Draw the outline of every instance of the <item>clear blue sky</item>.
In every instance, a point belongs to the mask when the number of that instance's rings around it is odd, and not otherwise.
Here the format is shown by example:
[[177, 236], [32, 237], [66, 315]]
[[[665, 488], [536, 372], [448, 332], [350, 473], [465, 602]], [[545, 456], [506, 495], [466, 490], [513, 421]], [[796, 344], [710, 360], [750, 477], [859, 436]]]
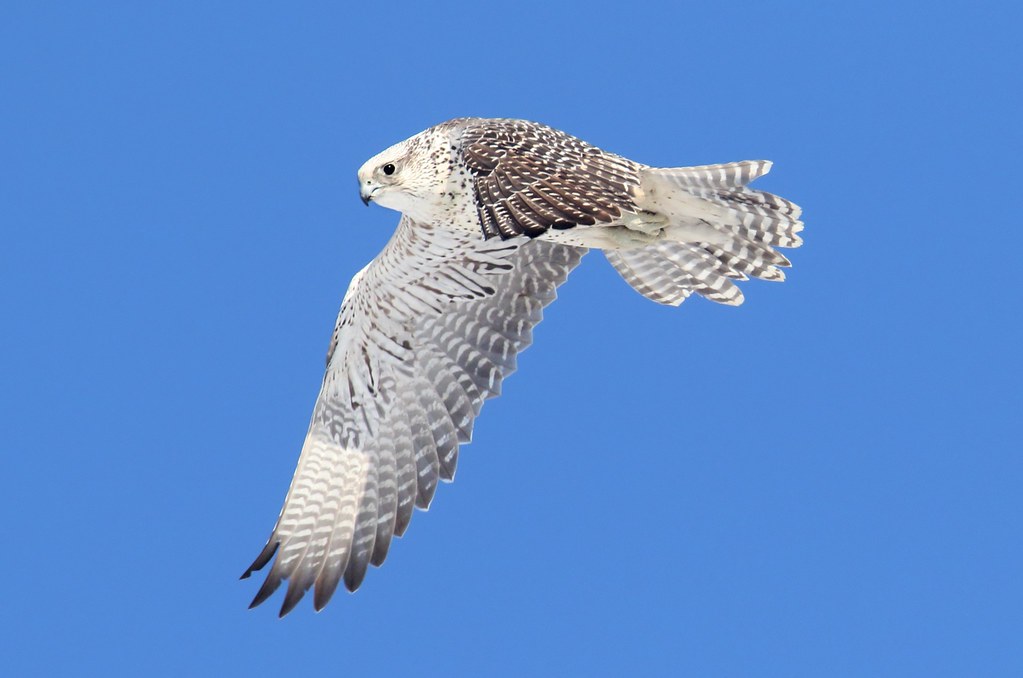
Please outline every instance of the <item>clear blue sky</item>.
[[[1023, 674], [1023, 487], [1021, 378], [1020, 11], [1013, 3], [689, 3], [587, 6], [512, 3], [414, 7], [382, 3], [68, 3], [73, 9], [9, 0], [0, 11], [0, 338], [3, 543], [0, 671], [7, 675], [528, 675], [560, 673], [721, 676], [1002, 676]], [[785, 285], [752, 282], [739, 310], [694, 299], [672, 311], [633, 293], [596, 254], [567, 283], [501, 398], [488, 404], [453, 485], [446, 485], [355, 596], [342, 593], [318, 616], [307, 600], [283, 622], [272, 605], [246, 610], [259, 582], [236, 580], [268, 536], [289, 483], [315, 395], [336, 310], [352, 274], [380, 250], [396, 222], [395, 213], [359, 202], [354, 171], [375, 152], [432, 124], [463, 114], [541, 120], [644, 163], [674, 165], [768, 158], [776, 167], [759, 185], [804, 206], [807, 238]]]

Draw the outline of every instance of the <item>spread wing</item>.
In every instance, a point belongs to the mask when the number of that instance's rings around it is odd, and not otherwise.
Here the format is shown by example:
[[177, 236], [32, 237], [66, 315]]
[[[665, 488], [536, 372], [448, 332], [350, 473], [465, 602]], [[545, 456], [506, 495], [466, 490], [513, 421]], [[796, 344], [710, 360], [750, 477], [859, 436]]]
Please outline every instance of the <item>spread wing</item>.
[[477, 206], [485, 236], [507, 238], [523, 235], [535, 237], [551, 229], [567, 229], [575, 226], [611, 223], [619, 219], [623, 212], [637, 212], [632, 190], [639, 186], [639, 165], [630, 160], [601, 150], [565, 133], [540, 124], [516, 120], [478, 120], [467, 126], [462, 137], [461, 156], [471, 175]]
[[476, 236], [418, 225], [403, 217], [394, 236], [379, 256], [354, 278], [342, 304], [328, 354], [326, 372], [292, 483], [269, 541], [243, 578], [276, 559], [251, 606], [264, 602], [286, 580], [290, 580], [280, 614], [288, 613], [314, 585], [314, 606], [318, 611], [328, 602], [342, 578], [351, 592], [360, 586], [369, 564], [382, 564], [393, 535], [401, 535], [409, 524], [414, 506], [428, 508], [439, 480], [452, 480], [460, 443], [468, 442], [484, 400], [499, 394], [502, 380], [515, 369], [517, 353], [531, 343], [532, 329], [542, 318], [543, 308], [556, 297], [556, 291], [586, 250], [523, 238], [484, 240]]

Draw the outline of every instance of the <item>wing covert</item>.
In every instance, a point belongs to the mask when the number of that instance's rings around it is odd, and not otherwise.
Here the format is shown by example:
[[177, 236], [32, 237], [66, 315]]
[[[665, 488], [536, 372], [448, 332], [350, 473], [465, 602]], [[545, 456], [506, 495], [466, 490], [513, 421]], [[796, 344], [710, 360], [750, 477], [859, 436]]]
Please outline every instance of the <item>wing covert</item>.
[[558, 130], [536, 123], [514, 120], [480, 120], [467, 127], [463, 133], [461, 151], [462, 157], [472, 176], [477, 207], [485, 236], [507, 238], [523, 235], [536, 237], [550, 230], [615, 222], [624, 213], [637, 211], [632, 192], [639, 184], [639, 165], [625, 158], [604, 151]]

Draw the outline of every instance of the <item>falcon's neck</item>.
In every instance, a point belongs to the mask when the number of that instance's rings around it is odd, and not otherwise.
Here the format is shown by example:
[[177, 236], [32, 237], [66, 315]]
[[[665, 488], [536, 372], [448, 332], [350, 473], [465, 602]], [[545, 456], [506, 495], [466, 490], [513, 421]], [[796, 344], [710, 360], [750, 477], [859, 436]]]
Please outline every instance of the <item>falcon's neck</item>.
[[482, 227], [476, 203], [475, 192], [468, 175], [453, 170], [441, 184], [424, 196], [418, 196], [407, 203], [401, 211], [418, 223], [426, 223], [441, 228], [482, 235]]

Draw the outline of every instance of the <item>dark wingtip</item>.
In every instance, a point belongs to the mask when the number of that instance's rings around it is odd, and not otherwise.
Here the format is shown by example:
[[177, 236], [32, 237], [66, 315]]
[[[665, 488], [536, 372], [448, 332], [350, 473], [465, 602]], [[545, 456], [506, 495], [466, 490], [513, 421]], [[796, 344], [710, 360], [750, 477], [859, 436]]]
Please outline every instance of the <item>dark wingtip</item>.
[[366, 575], [369, 564], [369, 558], [365, 557], [354, 558], [347, 567], [343, 577], [346, 589], [351, 592], [355, 592], [361, 585]]
[[332, 597], [338, 587], [340, 580], [340, 572], [335, 570], [329, 573], [325, 571], [316, 583], [314, 591], [313, 604], [315, 611], [319, 612], [325, 607]]
[[304, 596], [307, 587], [298, 584], [298, 578], [291, 580], [286, 595], [279, 612], [278, 617], [282, 618], [293, 610]]
[[279, 575], [271, 571], [249, 606], [249, 610], [255, 608], [269, 598], [276, 590], [280, 586], [281, 580]]
[[370, 562], [373, 566], [377, 567], [381, 566], [386, 559], [391, 541], [391, 538], [378, 538], [375, 543], [374, 550], [371, 556]]
[[403, 510], [399, 510], [395, 523], [394, 532], [395, 537], [402, 537], [409, 525], [413, 514], [413, 510], [416, 504], [415, 498], [413, 498], [411, 505], [408, 509]]
[[258, 556], [248, 568], [239, 578], [243, 580], [250, 577], [252, 573], [261, 569], [270, 561], [277, 549], [280, 542], [270, 539]]

